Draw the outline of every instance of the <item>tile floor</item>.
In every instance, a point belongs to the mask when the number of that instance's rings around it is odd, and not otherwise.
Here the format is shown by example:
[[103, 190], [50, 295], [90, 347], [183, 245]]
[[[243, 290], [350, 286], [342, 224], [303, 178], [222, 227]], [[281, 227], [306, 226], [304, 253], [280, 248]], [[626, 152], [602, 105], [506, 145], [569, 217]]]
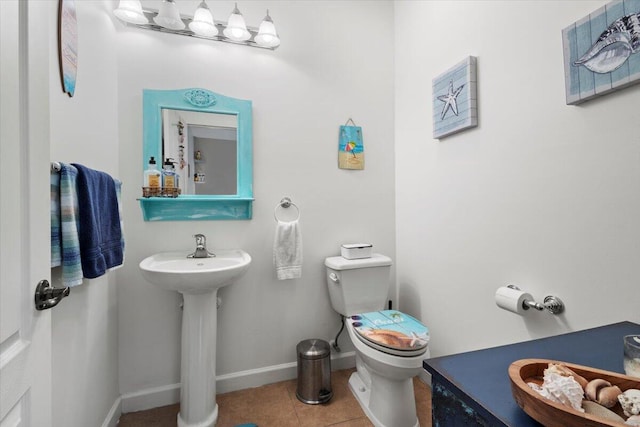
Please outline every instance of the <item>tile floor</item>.
[[[328, 403], [319, 405], [308, 405], [301, 402], [296, 398], [296, 380], [285, 381], [255, 388], [237, 391], [218, 395], [219, 415], [217, 427], [231, 427], [245, 423], [254, 423], [261, 427], [369, 427], [373, 426], [366, 417], [348, 387], [348, 379], [353, 369], [332, 372], [332, 386], [334, 395]], [[123, 414], [119, 422], [119, 427], [174, 427], [176, 423], [176, 416], [179, 410], [179, 404], [144, 411]], [[431, 427], [431, 393], [429, 387], [415, 377], [414, 384], [418, 416], [421, 427]]]

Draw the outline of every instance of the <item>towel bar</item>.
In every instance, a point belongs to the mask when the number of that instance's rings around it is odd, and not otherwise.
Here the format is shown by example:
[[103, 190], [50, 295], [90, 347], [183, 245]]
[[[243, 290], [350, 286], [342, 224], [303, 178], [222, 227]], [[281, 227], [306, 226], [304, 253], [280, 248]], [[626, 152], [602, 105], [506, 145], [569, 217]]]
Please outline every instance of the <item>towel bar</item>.
[[293, 202], [291, 200], [289, 197], [284, 197], [276, 206], [274, 210], [274, 217], [276, 221], [280, 221], [279, 220], [277, 213], [278, 208], [281, 207], [286, 209], [292, 206], [296, 208], [297, 212], [297, 216], [294, 220], [294, 221], [299, 219], [300, 217], [300, 210], [297, 205]]

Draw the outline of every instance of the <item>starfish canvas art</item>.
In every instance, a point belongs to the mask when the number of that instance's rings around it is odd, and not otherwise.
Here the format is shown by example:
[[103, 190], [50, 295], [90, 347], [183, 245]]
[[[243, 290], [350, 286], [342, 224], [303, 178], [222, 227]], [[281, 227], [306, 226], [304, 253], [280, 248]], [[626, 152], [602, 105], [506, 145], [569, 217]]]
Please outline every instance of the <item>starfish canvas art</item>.
[[434, 127], [433, 136], [436, 140], [468, 128], [477, 126], [476, 77], [476, 57], [470, 56], [437, 77], [433, 79], [433, 121]]
[[442, 120], [444, 119], [446, 114], [450, 109], [458, 117], [457, 98], [464, 87], [464, 84], [456, 89], [454, 92], [453, 87], [453, 81], [450, 81], [448, 94], [444, 95], [438, 96], [438, 99], [443, 102], [444, 102], [444, 106], [442, 110], [441, 119]]

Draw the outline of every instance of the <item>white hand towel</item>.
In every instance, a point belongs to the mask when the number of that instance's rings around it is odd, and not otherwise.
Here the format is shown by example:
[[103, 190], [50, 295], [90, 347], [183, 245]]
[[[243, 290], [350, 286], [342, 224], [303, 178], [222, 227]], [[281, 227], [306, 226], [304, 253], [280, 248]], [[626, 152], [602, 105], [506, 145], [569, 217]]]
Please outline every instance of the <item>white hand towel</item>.
[[275, 266], [277, 278], [281, 280], [301, 278], [303, 256], [301, 231], [299, 222], [296, 220], [288, 222], [278, 221], [276, 227], [273, 251], [274, 266]]

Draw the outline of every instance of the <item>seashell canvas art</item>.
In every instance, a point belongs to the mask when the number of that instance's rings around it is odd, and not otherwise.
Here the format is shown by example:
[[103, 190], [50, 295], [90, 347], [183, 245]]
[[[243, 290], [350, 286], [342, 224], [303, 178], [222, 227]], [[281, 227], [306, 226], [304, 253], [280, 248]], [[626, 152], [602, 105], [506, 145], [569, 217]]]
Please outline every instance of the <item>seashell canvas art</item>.
[[562, 32], [563, 41], [566, 97], [567, 104], [577, 104], [585, 101], [640, 82], [640, 0], [616, 0], [609, 3], [566, 28]]

